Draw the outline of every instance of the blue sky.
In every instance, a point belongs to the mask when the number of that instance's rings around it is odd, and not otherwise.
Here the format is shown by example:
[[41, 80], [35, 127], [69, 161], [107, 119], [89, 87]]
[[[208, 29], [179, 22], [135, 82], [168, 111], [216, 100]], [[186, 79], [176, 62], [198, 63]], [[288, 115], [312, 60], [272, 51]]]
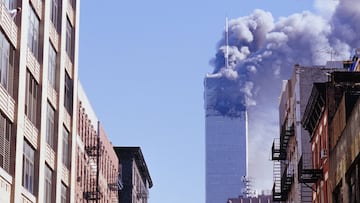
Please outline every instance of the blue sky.
[[203, 81], [205, 74], [213, 70], [209, 62], [216, 52], [216, 44], [220, 40], [225, 24], [225, 17], [234, 18], [249, 15], [254, 9], [259, 8], [271, 12], [275, 19], [305, 10], [312, 10], [313, 0], [245, 0], [207, 1], [203, 0], [193, 1], [188, 0], [168, 1], [164, 0], [142, 1], [126, 1], [110, 0], [102, 2], [91, 0], [81, 1], [79, 59], [79, 77], [94, 109], [114, 146], [140, 146], [146, 160], [154, 185], [150, 192], [150, 203], [170, 202], [175, 203], [201, 203], [205, 201], [205, 167], [204, 140]]

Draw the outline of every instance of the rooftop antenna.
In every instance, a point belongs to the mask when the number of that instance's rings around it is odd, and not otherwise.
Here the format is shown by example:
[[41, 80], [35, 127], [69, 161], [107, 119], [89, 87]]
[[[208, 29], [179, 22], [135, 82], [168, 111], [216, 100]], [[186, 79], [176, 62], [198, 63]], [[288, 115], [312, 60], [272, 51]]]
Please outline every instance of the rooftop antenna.
[[225, 32], [225, 40], [226, 46], [225, 61], [225, 68], [228, 68], [228, 63], [229, 63], [228, 59], [229, 55], [229, 49], [228, 34], [228, 17], [226, 17], [226, 21]]
[[335, 59], [337, 55], [338, 57], [339, 53], [335, 51], [331, 48], [330, 49], [324, 48], [322, 49], [316, 50], [316, 52], [320, 52], [325, 53], [330, 55], [330, 61], [336, 60]]

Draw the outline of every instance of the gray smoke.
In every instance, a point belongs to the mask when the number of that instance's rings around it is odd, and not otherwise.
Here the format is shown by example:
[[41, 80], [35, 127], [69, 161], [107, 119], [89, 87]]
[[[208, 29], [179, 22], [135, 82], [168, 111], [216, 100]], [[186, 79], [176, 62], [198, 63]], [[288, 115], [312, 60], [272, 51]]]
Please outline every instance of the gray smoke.
[[[360, 31], [360, 3], [356, 0], [349, 0], [333, 1], [329, 5], [327, 0], [317, 0], [316, 5], [320, 14], [315, 14], [308, 11], [293, 14], [287, 17], [282, 17], [275, 21], [271, 13], [258, 9], [248, 16], [230, 20], [228, 33], [229, 39], [229, 65], [225, 67], [225, 57], [226, 51], [225, 34], [218, 44], [218, 50], [211, 63], [214, 67], [213, 73], [207, 76], [231, 81], [232, 86], [227, 92], [222, 89], [221, 98], [231, 98], [226, 100], [231, 107], [233, 103], [239, 103], [234, 98], [243, 98], [241, 102], [249, 110], [249, 139], [250, 149], [249, 153], [250, 167], [257, 165], [253, 160], [260, 160], [256, 157], [262, 156], [269, 160], [272, 138], [278, 136], [278, 115], [277, 110], [282, 80], [290, 78], [295, 63], [304, 66], [324, 65], [328, 60], [344, 60], [349, 59], [351, 51], [355, 48], [360, 47], [359, 35]], [[264, 165], [270, 167], [268, 173], [253, 171], [255, 178], [260, 179], [272, 177], [271, 163], [270, 161]], [[268, 183], [267, 187], [271, 187], [271, 183]], [[226, 110], [221, 112], [226, 115]]]

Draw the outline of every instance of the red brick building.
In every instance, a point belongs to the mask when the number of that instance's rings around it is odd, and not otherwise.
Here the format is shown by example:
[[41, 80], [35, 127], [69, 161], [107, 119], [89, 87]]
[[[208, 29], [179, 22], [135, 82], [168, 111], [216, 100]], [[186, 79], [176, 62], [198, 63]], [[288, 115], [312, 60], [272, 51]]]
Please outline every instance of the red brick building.
[[312, 187], [313, 193], [312, 198], [313, 202], [328, 202], [327, 194], [328, 192], [329, 165], [328, 156], [329, 147], [328, 142], [328, 119], [329, 103], [327, 102], [326, 89], [326, 83], [315, 83], [312, 90], [303, 119], [303, 124], [305, 128], [309, 131], [311, 146], [312, 160], [312, 168], [308, 168], [302, 164], [302, 160], [308, 158], [307, 154], [303, 154], [300, 166], [301, 171], [303, 172], [301, 177], [303, 182], [307, 183]]
[[93, 201], [97, 200], [101, 203], [114, 202], [118, 202], [118, 168], [119, 162], [115, 152], [111, 143], [108, 139], [104, 130], [97, 119], [85, 94], [80, 85], [79, 86], [78, 96], [77, 127], [76, 152], [76, 177], [75, 198], [75, 202], [79, 202]]
[[359, 97], [360, 93], [360, 72], [334, 72], [331, 76], [331, 81], [324, 83], [315, 83], [302, 120], [304, 128], [308, 130], [311, 138], [312, 157], [313, 169], [304, 168], [300, 162], [299, 167], [303, 173], [302, 177], [305, 181], [309, 179], [309, 185], [313, 188], [312, 202], [322, 202], [337, 203], [348, 202], [353, 203], [360, 202], [360, 136], [359, 132], [360, 128], [359, 123], [360, 103]]

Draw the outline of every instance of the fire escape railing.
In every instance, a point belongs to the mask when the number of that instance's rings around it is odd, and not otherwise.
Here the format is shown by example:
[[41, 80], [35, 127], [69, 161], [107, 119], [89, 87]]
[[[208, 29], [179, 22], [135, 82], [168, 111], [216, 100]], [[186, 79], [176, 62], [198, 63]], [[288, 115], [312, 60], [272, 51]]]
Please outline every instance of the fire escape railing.
[[275, 139], [272, 146], [272, 160], [286, 160], [286, 149], [287, 149], [290, 138], [290, 137], [294, 136], [295, 132], [294, 128], [294, 124], [292, 123], [289, 125], [287, 125], [287, 121], [286, 119], [283, 125], [282, 124], [280, 135], [280, 139]]
[[282, 174], [280, 179], [281, 170], [280, 172], [281, 169], [279, 169], [279, 173], [277, 174], [278, 176], [276, 180], [274, 180], [273, 190], [273, 201], [285, 201], [287, 198], [289, 191], [290, 193], [291, 187], [291, 186], [294, 182], [294, 172], [292, 167], [289, 167], [292, 165], [287, 165]]
[[280, 134], [280, 149], [286, 151], [290, 138], [291, 137], [295, 135], [294, 125], [292, 122], [292, 124], [288, 126], [287, 123], [287, 121], [286, 120], [282, 126]]
[[274, 139], [273, 144], [271, 149], [272, 153], [272, 159], [273, 161], [286, 160], [286, 149], [283, 149], [281, 148], [280, 139]]
[[301, 183], [315, 183], [319, 180], [323, 179], [323, 170], [321, 169], [317, 169], [312, 166], [311, 154], [303, 154], [300, 159], [298, 165], [298, 181]]
[[[280, 139], [274, 139], [274, 141], [271, 149], [272, 153], [272, 160], [274, 161], [273, 172], [274, 183], [272, 191], [274, 201], [285, 201], [290, 190], [291, 186], [294, 181], [294, 177], [293, 168], [288, 165], [283, 164], [287, 157], [287, 149], [289, 142], [290, 138], [295, 135], [294, 123], [289, 119], [285, 119], [285, 120], [281, 127], [280, 134]], [[291, 170], [287, 171], [289, 167]]]
[[112, 191], [119, 191], [123, 189], [123, 185], [122, 180], [120, 172], [117, 178], [117, 182], [113, 182], [109, 181], [112, 182], [108, 184], [108, 188]]
[[87, 141], [85, 143], [85, 150], [89, 158], [90, 174], [86, 178], [87, 180], [84, 193], [83, 196], [85, 200], [90, 201], [94, 201], [98, 202], [103, 196], [102, 192], [101, 192], [99, 183], [100, 163], [100, 157], [102, 152], [101, 149], [100, 139], [99, 132], [99, 127], [96, 135], [91, 135]]

